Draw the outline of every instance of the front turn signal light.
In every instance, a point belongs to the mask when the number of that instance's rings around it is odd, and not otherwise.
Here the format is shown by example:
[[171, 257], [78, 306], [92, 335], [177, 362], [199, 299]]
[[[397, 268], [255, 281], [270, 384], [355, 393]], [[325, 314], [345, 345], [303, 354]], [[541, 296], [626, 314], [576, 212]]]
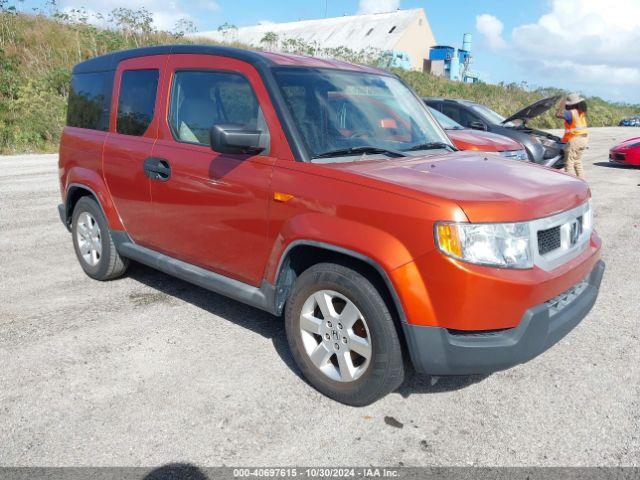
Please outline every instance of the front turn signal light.
[[456, 225], [441, 223], [437, 225], [437, 239], [440, 249], [444, 252], [454, 257], [458, 258], [462, 258], [462, 249], [458, 229]]

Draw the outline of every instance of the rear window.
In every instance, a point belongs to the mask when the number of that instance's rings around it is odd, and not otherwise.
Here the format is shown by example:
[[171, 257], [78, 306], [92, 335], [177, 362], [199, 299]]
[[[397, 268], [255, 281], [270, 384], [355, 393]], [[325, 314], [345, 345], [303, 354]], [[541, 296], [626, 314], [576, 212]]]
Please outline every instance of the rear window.
[[157, 92], [159, 74], [159, 70], [132, 70], [123, 72], [122, 76], [118, 106], [117, 125], [116, 129], [118, 133], [136, 136], [143, 136], [153, 119]]
[[67, 126], [82, 128], [104, 131], [109, 129], [109, 120], [113, 72], [97, 72], [99, 73], [76, 74], [72, 76], [67, 115]]

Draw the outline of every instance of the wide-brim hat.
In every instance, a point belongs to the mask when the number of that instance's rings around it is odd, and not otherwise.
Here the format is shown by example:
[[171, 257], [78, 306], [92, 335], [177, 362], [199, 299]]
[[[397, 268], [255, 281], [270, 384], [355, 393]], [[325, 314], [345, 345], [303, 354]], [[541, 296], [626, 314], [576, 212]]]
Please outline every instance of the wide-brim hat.
[[585, 100], [585, 99], [578, 94], [579, 93], [572, 93], [567, 96], [566, 101], [566, 105], [571, 106], [571, 105], [575, 105]]

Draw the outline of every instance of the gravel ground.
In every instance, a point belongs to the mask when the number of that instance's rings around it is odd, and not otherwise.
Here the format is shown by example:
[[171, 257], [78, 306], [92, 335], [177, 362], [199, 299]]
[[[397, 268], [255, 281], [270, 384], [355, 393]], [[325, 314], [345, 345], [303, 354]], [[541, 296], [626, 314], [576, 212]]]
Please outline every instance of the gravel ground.
[[301, 379], [288, 353], [282, 320], [141, 266], [134, 266], [126, 278], [102, 284], [85, 277], [76, 260], [69, 235], [59, 222], [56, 207], [59, 200], [56, 155], [0, 157], [0, 440], [0, 465], [99, 466], [153, 466], [179, 461], [202, 465], [542, 465], [547, 466], [640, 465], [640, 189], [640, 170], [611, 167], [606, 163], [609, 146], [638, 132], [629, 128], [592, 129], [591, 147], [586, 156], [586, 172], [593, 191], [597, 228], [603, 238], [607, 269], [598, 302], [591, 313], [576, 330], [547, 353], [524, 365], [486, 377], [434, 378], [411, 376], [399, 390], [365, 409], [346, 407], [321, 396]]

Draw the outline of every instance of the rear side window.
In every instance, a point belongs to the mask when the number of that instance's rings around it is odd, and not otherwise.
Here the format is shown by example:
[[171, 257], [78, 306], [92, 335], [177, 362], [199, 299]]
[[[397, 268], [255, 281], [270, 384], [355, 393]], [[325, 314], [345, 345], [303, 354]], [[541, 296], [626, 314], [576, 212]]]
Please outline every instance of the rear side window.
[[122, 77], [118, 102], [118, 110], [116, 131], [121, 134], [137, 136], [143, 136], [153, 119], [156, 99], [159, 75], [159, 70], [132, 70], [122, 72]]
[[76, 74], [72, 76], [67, 115], [67, 126], [104, 131], [109, 129], [109, 121], [112, 85], [114, 72], [107, 72]]
[[444, 104], [442, 107], [442, 113], [456, 122], [462, 125], [466, 125], [466, 116], [463, 111], [455, 106]]
[[175, 73], [172, 87], [169, 120], [174, 137], [179, 141], [206, 145], [210, 145], [209, 130], [215, 124], [234, 124], [265, 132], [261, 139], [264, 148], [268, 150], [268, 130], [259, 104], [250, 84], [244, 76], [234, 73], [208, 71], [180, 71]]
[[442, 112], [442, 108], [443, 106], [442, 104], [438, 102], [433, 102], [429, 101], [424, 103], [428, 104], [427, 105], [437, 111]]

